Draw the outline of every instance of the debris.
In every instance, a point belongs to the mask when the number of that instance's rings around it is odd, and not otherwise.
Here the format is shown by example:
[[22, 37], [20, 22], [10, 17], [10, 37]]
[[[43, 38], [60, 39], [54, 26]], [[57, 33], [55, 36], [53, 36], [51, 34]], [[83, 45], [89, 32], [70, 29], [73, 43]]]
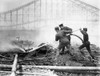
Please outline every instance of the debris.
[[[75, 45], [71, 47], [71, 50], [72, 56], [67, 53], [67, 51], [66, 49], [66, 53], [61, 55], [56, 56], [58, 55], [55, 54], [59, 51], [58, 50], [49, 44], [43, 43], [42, 43], [38, 46], [37, 46], [35, 50], [33, 50], [32, 46], [27, 48], [25, 48], [27, 47], [23, 45], [26, 45], [33, 43], [31, 42], [27, 44], [25, 43], [26, 44], [22, 44], [25, 42], [23, 41], [17, 43], [16, 41], [16, 45], [17, 45], [24, 48], [24, 49], [28, 49], [26, 53], [18, 53], [19, 55], [18, 64], [21, 65], [47, 65], [51, 66], [49, 65], [64, 66], [96, 66], [100, 65], [98, 62], [99, 61], [100, 49], [94, 45], [91, 45], [91, 49], [93, 54], [95, 57], [95, 61], [93, 62], [90, 61], [88, 52], [87, 52], [85, 48], [83, 49], [82, 50], [84, 54], [84, 56], [80, 53], [80, 49], [79, 51], [77, 47], [80, 45]], [[58, 76], [67, 76], [67, 75], [69, 76], [68, 74], [72, 74], [70, 76], [72, 76], [76, 75], [77, 76], [77, 74], [66, 73], [62, 72], [64, 73], [59, 73], [59, 74], [57, 73]], [[6, 62], [6, 63], [3, 64], [12, 64], [12, 62], [8, 62], [10, 63], [7, 62], [5, 61], [9, 61], [5, 58], [0, 58], [2, 64], [4, 63], [2, 62]], [[11, 55], [13, 54], [8, 54], [8, 53], [6, 54], [0, 54], [4, 56], [5, 57], [9, 57], [7, 56]], [[29, 71], [30, 71], [33, 69], [31, 68]], [[13, 57], [15, 56], [10, 56]], [[13, 59], [15, 58], [10, 58]], [[83, 76], [85, 75], [80, 75]], [[31, 47], [32, 49], [30, 49]], [[31, 50], [33, 51], [30, 51]], [[33, 55], [30, 55], [31, 54]]]

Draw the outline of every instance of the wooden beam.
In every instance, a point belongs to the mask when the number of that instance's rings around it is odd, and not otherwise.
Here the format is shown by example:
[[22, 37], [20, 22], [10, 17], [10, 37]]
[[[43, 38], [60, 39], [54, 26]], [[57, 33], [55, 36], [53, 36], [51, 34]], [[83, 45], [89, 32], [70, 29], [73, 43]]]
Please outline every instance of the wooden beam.
[[33, 49], [28, 51], [28, 53], [32, 52], [41, 48], [49, 44], [46, 43], [42, 45], [37, 47], [33, 47]]
[[17, 61], [18, 55], [16, 53], [14, 60], [12, 67], [12, 72], [10, 76], [16, 76], [17, 64], [18, 59]]
[[12, 66], [12, 65], [0, 64], [0, 67], [7, 68], [11, 68]]
[[[38, 71], [36, 72], [31, 73], [33, 72], [18, 72], [17, 70], [16, 74], [19, 75], [24, 75], [22, 74], [27, 75], [38, 75], [45, 76], [49, 76], [51, 74], [48, 73], [44, 73], [46, 72], [42, 73], [38, 73]], [[0, 71], [0, 73], [5, 73], [10, 74], [12, 72], [10, 71]]]
[[[35, 68], [48, 69], [58, 71], [65, 71], [66, 72], [70, 70], [77, 71], [100, 71], [100, 66], [95, 67], [91, 67], [85, 66], [86, 67], [80, 66], [43, 66], [29, 65], [19, 65], [23, 68]], [[12, 65], [0, 65], [0, 67], [9, 68], [11, 68]], [[19, 67], [18, 65], [17, 68]]]
[[27, 66], [22, 66], [23, 68], [26, 67], [41, 68], [42, 70], [42, 68], [45, 69], [49, 69], [53, 70], [64, 71], [72, 70], [76, 70], [79, 71], [77, 70], [88, 71], [100, 71], [100, 67], [90, 67], [84, 66], [86, 67], [78, 66], [29, 66], [25, 65]]
[[[32, 72], [30, 69], [30, 72], [23, 71], [19, 72], [21, 71], [16, 71], [16, 74], [19, 75], [24, 75], [22, 74], [27, 75], [46, 75], [47, 76], [47, 74], [38, 72], [38, 69], [37, 72], [32, 71], [34, 72]], [[80, 74], [100, 74], [100, 71], [74, 71], [68, 70], [70, 71], [66, 71], [67, 73]], [[9, 71], [0, 71], [0, 73], [4, 73], [11, 74], [13, 72]], [[55, 71], [58, 72], [64, 72], [62, 71]], [[34, 69], [34, 68], [33, 67], [33, 69]], [[44, 68], [44, 70], [45, 70], [45, 69]]]

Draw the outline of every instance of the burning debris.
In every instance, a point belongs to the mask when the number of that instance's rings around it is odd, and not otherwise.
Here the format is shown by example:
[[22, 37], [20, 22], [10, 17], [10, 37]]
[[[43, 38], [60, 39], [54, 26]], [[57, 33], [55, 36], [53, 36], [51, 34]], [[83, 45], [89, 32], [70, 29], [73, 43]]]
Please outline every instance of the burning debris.
[[[13, 41], [12, 44], [13, 44], [20, 47], [20, 48], [24, 48], [25, 52], [26, 51], [25, 53], [19, 52], [19, 63], [22, 64], [27, 64], [42, 65], [61, 65], [59, 66], [64, 65], [73, 65], [69, 63], [73, 62], [80, 65], [87, 65], [82, 63], [85, 62], [83, 63], [90, 62], [89, 59], [88, 54], [87, 56], [87, 51], [84, 50], [86, 49], [83, 49], [83, 50], [85, 57], [83, 56], [82, 55], [77, 48], [78, 44], [77, 46], [73, 46], [71, 49], [71, 51], [73, 55], [74, 56], [70, 56], [69, 53], [68, 54], [66, 50], [66, 54], [62, 55], [56, 56], [56, 52], [59, 51], [55, 48], [54, 50], [54, 47], [49, 44], [43, 43], [42, 43], [38, 46], [33, 48], [29, 46], [33, 46], [33, 42], [29, 41], [25, 40], [27, 41], [22, 41], [23, 40], [19, 41]], [[99, 48], [94, 45], [91, 45], [91, 47], [93, 54], [95, 57], [95, 59], [97, 55], [94, 54], [99, 54], [98, 51], [99, 53]], [[7, 54], [5, 54], [5, 58], [7, 55]], [[8, 54], [9, 55], [11, 56], [11, 54]], [[25, 47], [27, 46], [28, 48]], [[2, 55], [4, 55], [3, 53]], [[13, 59], [12, 57], [11, 59]], [[97, 50], [94, 50], [95, 49]]]
[[[67, 50], [65, 50], [66, 53], [62, 55], [58, 55], [57, 57], [57, 52], [58, 50], [49, 44], [43, 43], [42, 43], [36, 47], [33, 47], [34, 43], [30, 41], [24, 41], [20, 40], [22, 41], [12, 41], [12, 44], [15, 46], [17, 46], [25, 50], [25, 52], [18, 52], [18, 64], [21, 65], [47, 65], [51, 66], [49, 65], [54, 66], [96, 66], [100, 65], [98, 63], [99, 60], [98, 57], [100, 54], [100, 49], [94, 45], [91, 45], [91, 49], [93, 54], [95, 57], [95, 61], [93, 62], [90, 61], [89, 56], [87, 53], [87, 51], [84, 51], [87, 49], [83, 49], [84, 57], [77, 48], [77, 46], [78, 46], [80, 45], [76, 45], [71, 47], [71, 51], [72, 55], [69, 54]], [[12, 64], [14, 58], [14, 54], [12, 53], [2, 53], [1, 55], [5, 57], [0, 58], [1, 60], [1, 64]], [[61, 75], [62, 74], [62, 76], [64, 76], [68, 75], [69, 74], [71, 73], [60, 73], [57, 72], [58, 76], [61, 76]], [[32, 71], [32, 67], [31, 69], [28, 70], [30, 71]], [[10, 59], [5, 59], [8, 58], [8, 55]], [[15, 50], [14, 48], [13, 51]], [[7, 61], [6, 63], [4, 62]], [[74, 75], [76, 74], [71, 74]], [[29, 69], [25, 69], [27, 70]]]

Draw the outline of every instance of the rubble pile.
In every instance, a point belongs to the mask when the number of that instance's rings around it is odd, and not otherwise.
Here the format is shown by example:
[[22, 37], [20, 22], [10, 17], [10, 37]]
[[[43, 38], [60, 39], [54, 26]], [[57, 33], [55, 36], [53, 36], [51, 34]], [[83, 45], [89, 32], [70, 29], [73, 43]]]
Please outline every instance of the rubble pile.
[[[98, 58], [100, 54], [100, 48], [95, 45], [92, 44], [91, 47], [92, 52], [95, 57], [95, 61], [93, 62], [90, 61], [90, 58], [88, 53], [86, 49], [85, 48], [83, 49], [82, 50], [84, 54], [84, 56], [81, 54], [79, 49], [78, 48], [79, 45], [77, 45], [71, 46], [71, 50], [69, 51], [72, 53], [72, 57], [67, 51], [66, 49], [66, 53], [62, 55], [58, 55], [57, 57], [57, 54], [56, 54], [58, 50], [49, 44], [47, 45], [42, 47], [30, 53], [19, 53], [19, 57], [18, 64], [25, 65], [52, 65], [56, 66], [54, 65], [59, 66], [98, 66], [99, 64], [98, 65], [99, 58]], [[12, 43], [15, 45], [17, 45], [21, 47], [27, 51], [30, 50], [30, 47], [33, 46], [33, 42], [29, 41], [13, 41]], [[91, 74], [88, 74], [90, 75], [80, 74], [68, 73], [60, 72], [56, 72], [58, 76], [95, 76]], [[31, 71], [32, 71], [32, 67], [31, 69], [25, 69]], [[43, 42], [42, 44], [38, 45], [40, 46], [44, 44]], [[11, 59], [13, 59], [12, 57]], [[10, 64], [12, 64], [11, 62]], [[5, 60], [6, 62], [6, 59]]]
[[[82, 50], [84, 54], [84, 56], [81, 54], [79, 49], [78, 48], [79, 45], [76, 45], [72, 46], [70, 52], [74, 55], [72, 56], [71, 56], [67, 53], [63, 55], [56, 56], [56, 52], [59, 50], [56, 49], [52, 47], [54, 46], [52, 46], [48, 44], [48, 45], [42, 47], [36, 50], [30, 54], [29, 55], [25, 54], [20, 54], [21, 58], [20, 56], [20, 59], [24, 60], [20, 62], [20, 64], [31, 65], [52, 65], [63, 66], [65, 65], [70, 66], [74, 66], [78, 65], [81, 66], [79, 65], [83, 66], [81, 65], [87, 66], [91, 66], [95, 65], [94, 63], [92, 64], [89, 59], [89, 54], [85, 48]], [[27, 46], [29, 50], [29, 48], [31, 48], [29, 47], [35, 45], [32, 43], [35, 43], [27, 40], [25, 41], [20, 40], [22, 41], [13, 41], [13, 44], [17, 45], [24, 48], [25, 50]], [[98, 58], [96, 57], [100, 49], [94, 45], [92, 43], [91, 48], [92, 52], [96, 59]], [[39, 46], [43, 45], [44, 44], [46, 43], [41, 43]], [[24, 59], [22, 58], [25, 57]]]

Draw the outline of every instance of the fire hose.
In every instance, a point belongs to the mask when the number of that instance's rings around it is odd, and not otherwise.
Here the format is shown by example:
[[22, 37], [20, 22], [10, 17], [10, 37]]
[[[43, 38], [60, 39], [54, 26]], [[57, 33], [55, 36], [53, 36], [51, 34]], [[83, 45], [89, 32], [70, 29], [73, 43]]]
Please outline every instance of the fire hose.
[[74, 36], [78, 38], [83, 42], [83, 39], [77, 35], [75, 34], [71, 34], [69, 35]]
[[66, 36], [72, 35], [70, 36], [74, 36], [78, 38], [83, 42], [83, 39], [79, 36], [75, 34], [72, 34], [74, 32], [79, 31], [79, 29], [72, 31], [71, 34], [66, 34], [68, 35]]

